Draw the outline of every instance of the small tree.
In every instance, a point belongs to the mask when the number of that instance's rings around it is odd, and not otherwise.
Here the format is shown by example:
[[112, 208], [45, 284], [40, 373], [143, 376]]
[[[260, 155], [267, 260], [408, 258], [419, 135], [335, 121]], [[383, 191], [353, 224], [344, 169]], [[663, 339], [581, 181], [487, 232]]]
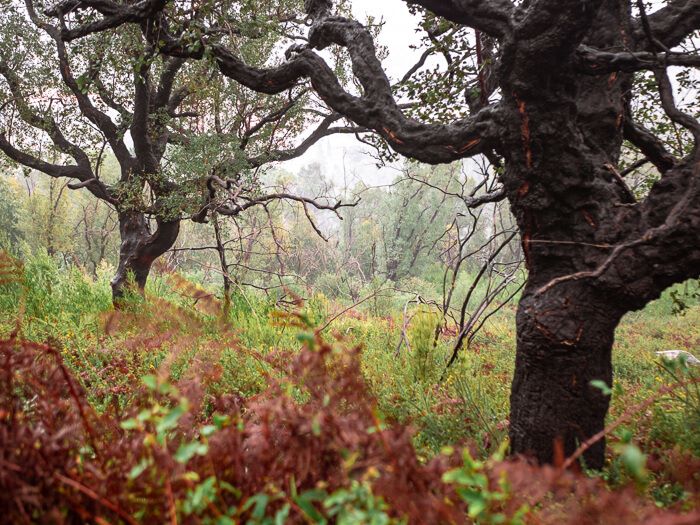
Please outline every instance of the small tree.
[[[121, 242], [117, 272], [112, 282], [114, 297], [119, 298], [130, 273], [141, 290], [145, 286], [153, 261], [174, 246], [183, 218], [204, 222], [210, 213], [238, 214], [255, 205], [277, 198], [294, 198], [289, 195], [261, 195], [257, 182], [258, 171], [269, 163], [299, 156], [319, 138], [335, 132], [349, 132], [352, 128], [332, 127], [339, 115], [320, 115], [321, 122], [301, 143], [296, 139], [318, 116], [305, 88], [296, 86], [277, 97], [261, 96], [220, 74], [214, 61], [193, 61], [183, 57], [164, 57], [135, 26], [124, 26], [119, 32], [98, 34], [69, 45], [60, 36], [64, 26], [55, 25], [28, 0], [23, 6], [12, 1], [0, 18], [0, 86], [0, 148], [11, 161], [58, 179], [72, 179], [67, 188], [85, 189], [117, 210]], [[281, 7], [262, 2], [232, 2], [223, 7], [237, 11], [236, 29], [226, 28], [240, 42], [240, 52], [250, 64], [264, 65], [290, 23]], [[106, 155], [114, 155], [119, 165], [118, 177], [112, 179], [103, 172]]]

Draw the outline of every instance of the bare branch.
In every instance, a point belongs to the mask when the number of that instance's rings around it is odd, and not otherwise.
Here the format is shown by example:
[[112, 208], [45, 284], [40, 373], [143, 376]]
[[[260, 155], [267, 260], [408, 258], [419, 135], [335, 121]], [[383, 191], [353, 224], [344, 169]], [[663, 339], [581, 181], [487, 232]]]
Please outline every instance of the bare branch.
[[576, 57], [578, 66], [583, 72], [593, 74], [603, 74], [617, 71], [632, 72], [644, 70], [653, 70], [665, 65], [695, 67], [700, 67], [700, 55], [670, 52], [666, 53], [638, 52], [612, 52], [604, 51], [585, 45], [578, 47]]
[[628, 140], [640, 150], [657, 168], [663, 174], [677, 164], [677, 159], [667, 151], [663, 143], [652, 133], [642, 126], [633, 121], [631, 106], [627, 103], [625, 109], [625, 116], [623, 124], [623, 128], [624, 138]]
[[345, 207], [353, 207], [358, 205], [360, 200], [350, 203], [344, 203], [340, 200], [333, 204], [325, 204], [310, 198], [295, 195], [283, 192], [277, 193], [269, 194], [258, 197], [251, 197], [241, 196], [248, 201], [240, 205], [217, 207], [217, 211], [224, 215], [234, 216], [239, 214], [243, 211], [252, 207], [260, 205], [264, 205], [271, 201], [278, 200], [290, 200], [299, 202], [303, 204], [309, 204], [319, 210], [326, 210], [335, 212], [337, 214], [339, 209]]
[[697, 156], [700, 151], [700, 122], [690, 115], [679, 110], [674, 102], [673, 88], [665, 68], [653, 70], [658, 85], [661, 102], [664, 111], [673, 122], [689, 130], [693, 136], [695, 142], [693, 156]]

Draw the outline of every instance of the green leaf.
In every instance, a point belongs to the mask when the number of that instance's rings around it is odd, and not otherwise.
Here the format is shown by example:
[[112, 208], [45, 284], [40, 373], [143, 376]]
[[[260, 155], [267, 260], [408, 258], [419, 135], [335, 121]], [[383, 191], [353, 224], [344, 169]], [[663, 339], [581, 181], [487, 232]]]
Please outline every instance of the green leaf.
[[274, 520], [275, 525], [284, 525], [289, 515], [290, 510], [290, 506], [287, 502], [276, 514]]
[[219, 429], [223, 429], [226, 426], [230, 424], [230, 417], [225, 415], [214, 414], [212, 417], [212, 421], [215, 426]]
[[146, 375], [142, 377], [142, 381], [145, 386], [151, 390], [154, 391], [157, 389], [158, 385], [157, 377], [154, 375]]
[[602, 380], [597, 379], [595, 380], [591, 380], [589, 384], [593, 387], [598, 389], [606, 396], [610, 396], [613, 392], [611, 388], [608, 386], [606, 382]]
[[315, 338], [313, 334], [309, 333], [301, 333], [296, 336], [297, 340], [303, 344], [305, 344], [309, 349], [313, 349], [314, 347], [315, 342]]
[[458, 468], [445, 472], [442, 477], [442, 481], [445, 483], [452, 484], [468, 485], [471, 484], [473, 477], [462, 468]]
[[173, 408], [158, 422], [156, 426], [156, 430], [159, 434], [166, 431], [170, 430], [176, 427], [178, 420], [187, 412], [186, 407], [182, 402], [181, 404]]
[[128, 475], [129, 479], [133, 480], [139, 477], [148, 467], [152, 465], [152, 458], [143, 458], [140, 462], [131, 469]]
[[254, 507], [251, 513], [251, 517], [255, 519], [261, 519], [265, 514], [266, 507], [269, 502], [269, 495], [262, 493], [258, 493], [248, 499], [245, 503], [242, 508], [243, 511], [247, 511], [252, 507]]
[[208, 451], [208, 445], [196, 441], [191, 443], [184, 443], [180, 445], [173, 457], [178, 463], [185, 464], [193, 457], [196, 455], [204, 456]]
[[457, 491], [460, 496], [468, 505], [468, 514], [470, 518], [475, 518], [484, 512], [488, 506], [488, 502], [483, 493], [475, 490], [460, 488]]
[[241, 491], [226, 481], [220, 480], [219, 482], [219, 486], [221, 490], [224, 490], [232, 494], [237, 498], [240, 498], [242, 495]]
[[638, 481], [645, 479], [646, 475], [646, 456], [637, 446], [630, 444], [624, 447], [621, 457], [622, 463], [631, 475]]
[[201, 435], [205, 437], [209, 437], [218, 431], [219, 429], [217, 426], [213, 425], [204, 425], [200, 430]]
[[319, 502], [323, 501], [327, 497], [327, 493], [325, 491], [317, 489], [313, 489], [303, 493], [297, 497], [293, 498], [295, 502], [302, 510], [306, 515], [309, 518], [315, 523], [322, 524], [326, 524], [327, 520], [323, 517], [313, 504], [314, 501]]
[[216, 489], [215, 484], [216, 480], [213, 476], [208, 478], [203, 482], [195, 487], [195, 489], [189, 492], [184, 507], [185, 512], [190, 513], [195, 512], [199, 512], [205, 508], [208, 503], [214, 501], [216, 494]]
[[141, 422], [134, 418], [133, 418], [122, 421], [120, 424], [121, 428], [125, 429], [126, 430], [132, 430], [140, 427], [141, 426]]
[[317, 415], [312, 419], [311, 426], [312, 432], [314, 436], [318, 436], [317, 437], [321, 435], [321, 427], [318, 415]]
[[188, 481], [195, 483], [199, 481], [200, 477], [198, 473], [193, 471], [189, 471], [182, 475], [182, 478]]

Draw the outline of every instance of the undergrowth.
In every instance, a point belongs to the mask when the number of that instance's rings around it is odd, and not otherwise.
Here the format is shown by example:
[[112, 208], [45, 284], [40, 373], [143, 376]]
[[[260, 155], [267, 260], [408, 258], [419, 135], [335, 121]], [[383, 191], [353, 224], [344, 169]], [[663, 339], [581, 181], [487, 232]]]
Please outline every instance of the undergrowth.
[[[608, 436], [609, 460], [605, 471], [585, 474], [504, 459], [513, 341], [512, 310], [493, 320], [444, 377], [444, 363], [451, 347], [446, 336], [433, 345], [434, 316], [421, 313], [406, 335], [407, 344], [397, 347], [401, 336], [400, 315], [376, 317], [357, 309], [321, 331], [337, 307], [320, 296], [280, 313], [274, 302], [253, 294], [234, 296], [229, 317], [224, 319], [216, 295], [176, 274], [155, 275], [146, 296], [130, 296], [119, 312], [111, 309], [106, 275], [95, 283], [76, 268], [60, 268], [47, 256], [20, 263], [4, 256], [0, 264], [0, 511], [10, 523], [542, 523], [696, 523], [700, 489], [700, 452], [697, 434], [700, 410], [697, 375], [690, 367], [660, 362], [654, 352], [672, 347], [690, 350], [699, 346], [699, 308], [690, 306], [682, 316], [659, 315], [662, 304], [653, 305], [654, 315], [634, 314], [621, 323], [615, 352], [616, 382], [612, 390], [611, 422], [625, 418]], [[662, 389], [679, 382], [685, 385], [667, 392]]]

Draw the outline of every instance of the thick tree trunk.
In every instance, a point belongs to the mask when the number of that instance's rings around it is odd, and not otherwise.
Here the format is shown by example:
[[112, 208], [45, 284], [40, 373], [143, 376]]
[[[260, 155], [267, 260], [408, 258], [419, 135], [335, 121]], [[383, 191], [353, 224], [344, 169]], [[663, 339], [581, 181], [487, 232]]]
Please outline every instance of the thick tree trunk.
[[[636, 237], [631, 216], [635, 199], [616, 170], [622, 147], [625, 94], [630, 87], [630, 75], [588, 76], [577, 73], [574, 68], [554, 66], [570, 55], [573, 49], [542, 47], [545, 36], [504, 45], [500, 78], [502, 92], [510, 94], [507, 141], [502, 151], [507, 164], [503, 179], [521, 234], [530, 279], [518, 308], [516, 368], [511, 393], [510, 437], [512, 453], [530, 455], [542, 463], [558, 462], [603, 428], [610, 398], [590, 383], [596, 379], [612, 385], [611, 353], [616, 326], [624, 313], [643, 304], [623, 295], [628, 292], [620, 272], [616, 272], [617, 284], [603, 285], [593, 273], [603, 267], [615, 246]], [[624, 47], [629, 39], [629, 4], [608, 1], [590, 12], [583, 4], [580, 15], [570, 15], [570, 31], [579, 31], [586, 27], [584, 17], [593, 17], [590, 31], [577, 37], [586, 43], [603, 48]], [[583, 456], [586, 467], [601, 468], [604, 463], [605, 443], [601, 439]], [[549, 29], [533, 20], [533, 35]]]
[[148, 222], [143, 213], [137, 212], [126, 212], [119, 215], [121, 243], [118, 269], [111, 283], [114, 303], [117, 304], [123, 297], [131, 278], [138, 291], [143, 292], [154, 261], [173, 246], [179, 232], [179, 221], [159, 221], [156, 232], [151, 235]]
[[[590, 383], [594, 380], [600, 380], [612, 386], [611, 352], [615, 330], [622, 313], [609, 298], [602, 297], [587, 285], [580, 283], [572, 283], [552, 291], [539, 294], [535, 287], [528, 287], [520, 303], [517, 316], [517, 347], [515, 375], [511, 393], [510, 435], [512, 452], [534, 457], [541, 463], [550, 463], [569, 455], [583, 442], [603, 429], [610, 399]], [[584, 458], [587, 467], [599, 469], [604, 465], [605, 442], [601, 440], [589, 449]]]

